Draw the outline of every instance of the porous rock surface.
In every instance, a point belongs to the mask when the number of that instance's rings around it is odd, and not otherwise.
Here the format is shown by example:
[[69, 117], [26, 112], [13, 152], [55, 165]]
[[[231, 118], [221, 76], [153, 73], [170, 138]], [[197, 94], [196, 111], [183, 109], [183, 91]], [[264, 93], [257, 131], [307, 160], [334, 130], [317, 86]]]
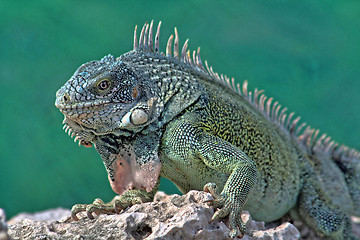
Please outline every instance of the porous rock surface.
[[[97, 216], [92, 220], [88, 219], [85, 214], [79, 214], [80, 221], [74, 221], [70, 219], [70, 211], [62, 209], [49, 210], [44, 212], [30, 215], [22, 214], [15, 217], [6, 223], [0, 216], [0, 240], [11, 239], [195, 239], [199, 240], [204, 239], [208, 240], [215, 239], [229, 239], [228, 235], [229, 229], [226, 225], [226, 221], [215, 221], [209, 224], [209, 222], [214, 212], [213, 208], [204, 203], [204, 201], [212, 198], [210, 194], [198, 191], [191, 191], [184, 196], [174, 195], [168, 196], [161, 192], [157, 193], [154, 202], [138, 204], [126, 209], [118, 215], [101, 215]], [[257, 222], [252, 220], [248, 212], [243, 212], [242, 217], [243, 221], [246, 222], [247, 232], [241, 239], [245, 240], [252, 239], [299, 239], [300, 235], [299, 231], [290, 223], [286, 222], [274, 228], [266, 228], [264, 222]]]

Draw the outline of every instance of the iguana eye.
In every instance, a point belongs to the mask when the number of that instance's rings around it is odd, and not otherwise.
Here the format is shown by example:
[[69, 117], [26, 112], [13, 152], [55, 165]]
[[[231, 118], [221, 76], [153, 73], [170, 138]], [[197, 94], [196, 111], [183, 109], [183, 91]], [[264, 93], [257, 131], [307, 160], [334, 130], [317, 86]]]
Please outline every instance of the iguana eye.
[[107, 90], [110, 86], [110, 81], [108, 79], [104, 79], [100, 81], [97, 86], [99, 90], [103, 91]]

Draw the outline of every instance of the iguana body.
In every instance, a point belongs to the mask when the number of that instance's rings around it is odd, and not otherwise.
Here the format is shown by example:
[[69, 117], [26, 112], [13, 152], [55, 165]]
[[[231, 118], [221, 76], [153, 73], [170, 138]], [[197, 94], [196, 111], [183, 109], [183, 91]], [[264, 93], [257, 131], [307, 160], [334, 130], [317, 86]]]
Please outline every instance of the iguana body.
[[256, 89], [252, 94], [247, 89], [247, 81], [243, 84], [242, 89], [231, 80], [216, 73], [206, 64], [207, 70], [203, 67], [198, 50], [190, 56], [186, 42], [180, 54], [178, 47], [180, 42], [175, 28], [174, 51], [171, 50], [173, 35], [169, 39], [165, 55], [159, 52], [160, 23], [153, 43], [152, 23], [144, 25], [138, 41], [135, 30], [134, 50], [116, 58], [109, 55], [98, 61], [92, 61], [81, 66], [74, 75], [57, 93], [56, 105], [65, 115], [64, 126], [82, 145], [89, 146], [93, 144], [103, 159], [113, 190], [119, 194], [111, 203], [106, 204], [98, 199], [91, 205], [74, 205], [72, 211], [74, 219], [79, 211], [86, 211], [91, 218], [93, 213], [113, 213], [133, 204], [151, 200], [158, 187], [160, 176], [170, 179], [184, 193], [193, 189], [210, 191], [214, 197], [212, 204], [219, 208], [212, 219], [230, 216], [230, 234], [233, 238], [246, 230], [240, 217], [241, 209], [247, 209], [255, 220], [276, 221], [289, 212], [295, 217], [300, 218], [320, 235], [336, 239], [347, 239], [352, 237], [349, 215], [360, 215], [360, 169], [359, 152], [337, 144], [325, 135], [318, 137], [318, 131], [308, 127], [301, 132], [303, 125], [298, 126], [299, 118], [293, 119], [293, 113], [287, 115], [285, 109]]

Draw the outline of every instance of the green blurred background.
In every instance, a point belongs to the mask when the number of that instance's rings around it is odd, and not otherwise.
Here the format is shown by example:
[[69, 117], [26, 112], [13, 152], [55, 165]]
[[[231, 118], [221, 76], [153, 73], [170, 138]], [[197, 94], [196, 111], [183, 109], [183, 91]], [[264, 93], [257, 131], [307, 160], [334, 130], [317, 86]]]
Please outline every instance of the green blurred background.
[[[65, 0], [19, 1], [1, 0], [0, 6], [0, 207], [7, 211], [8, 217], [23, 211], [36, 211], [59, 206], [70, 208], [74, 203], [91, 203], [96, 196], [108, 201], [114, 196], [108, 182], [106, 173], [100, 158], [94, 149], [79, 148], [62, 130], [62, 114], [54, 107], [55, 93], [82, 63], [100, 58], [109, 53], [117, 56], [132, 49], [133, 27], [154, 19], [156, 24], [161, 19], [163, 23], [160, 41], [163, 50], [168, 37], [173, 31], [174, 26], [178, 27], [181, 42], [190, 37], [190, 50], [201, 46], [203, 60], [207, 59], [216, 71], [235, 77], [238, 82], [248, 79], [250, 89], [257, 87], [266, 90], [267, 95], [274, 97], [313, 126], [328, 134], [338, 141], [360, 149], [359, 135], [360, 104], [360, 2], [356, 0], [321, 0], [283, 1], [279, 0], [207, 1], [75, 1]], [[178, 192], [169, 182], [162, 182], [161, 189], [169, 193]]]

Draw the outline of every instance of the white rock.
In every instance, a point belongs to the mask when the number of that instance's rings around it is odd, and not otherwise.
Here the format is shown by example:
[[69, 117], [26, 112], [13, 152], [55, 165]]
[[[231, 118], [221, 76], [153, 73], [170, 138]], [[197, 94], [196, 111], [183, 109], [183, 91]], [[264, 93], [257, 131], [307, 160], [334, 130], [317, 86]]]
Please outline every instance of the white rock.
[[[204, 201], [212, 197], [210, 194], [198, 191], [191, 191], [187, 194], [182, 196], [176, 195], [168, 196], [161, 192], [156, 194], [154, 202], [138, 204], [126, 209], [120, 215], [103, 215], [95, 216], [94, 220], [88, 219], [85, 214], [79, 214], [80, 220], [75, 222], [69, 218], [69, 211], [61, 209], [52, 210], [32, 215], [23, 215], [9, 221], [9, 227], [8, 234], [15, 239], [44, 239], [48, 238], [55, 239], [193, 239], [200, 240], [204, 239], [208, 240], [215, 239], [229, 239], [228, 235], [229, 229], [226, 225], [227, 220], [209, 223], [214, 211], [212, 207], [207, 206]], [[240, 239], [244, 240], [251, 239], [295, 239], [299, 238], [299, 233], [295, 227], [289, 223], [284, 223], [277, 228], [266, 229], [264, 223], [253, 221], [248, 212], [243, 212], [242, 217], [247, 226], [247, 233]], [[67, 217], [64, 220], [64, 213]]]

